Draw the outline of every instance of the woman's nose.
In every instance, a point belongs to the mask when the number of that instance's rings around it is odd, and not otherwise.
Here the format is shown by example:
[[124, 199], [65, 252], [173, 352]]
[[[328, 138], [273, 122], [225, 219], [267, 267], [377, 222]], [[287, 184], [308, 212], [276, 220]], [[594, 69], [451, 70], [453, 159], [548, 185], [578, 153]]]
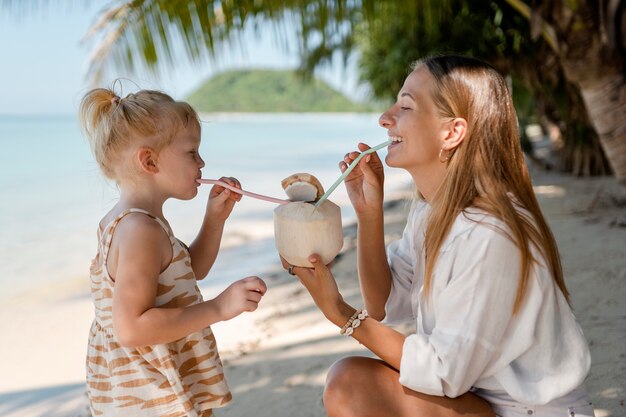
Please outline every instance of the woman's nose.
[[388, 113], [390, 111], [386, 111], [379, 117], [379, 121], [378, 121], [380, 126], [388, 129], [391, 125], [391, 119]]

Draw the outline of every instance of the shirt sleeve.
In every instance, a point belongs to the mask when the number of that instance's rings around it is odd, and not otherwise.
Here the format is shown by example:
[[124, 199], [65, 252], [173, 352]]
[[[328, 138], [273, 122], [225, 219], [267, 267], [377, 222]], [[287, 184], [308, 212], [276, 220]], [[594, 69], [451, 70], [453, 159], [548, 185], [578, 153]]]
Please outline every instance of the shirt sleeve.
[[400, 371], [400, 383], [413, 390], [432, 395], [456, 397], [468, 391], [479, 378], [498, 350], [499, 343], [505, 333], [511, 319], [520, 270], [520, 254], [515, 244], [502, 233], [487, 225], [479, 224], [466, 235], [457, 236], [447, 249], [448, 253], [441, 252], [438, 263], [448, 263], [436, 265], [431, 292], [426, 308], [433, 309], [436, 322], [430, 334], [419, 333], [408, 336], [403, 347]]
[[385, 317], [383, 323], [390, 324], [402, 323], [414, 319], [411, 303], [411, 292], [414, 276], [414, 270], [416, 259], [416, 251], [414, 242], [415, 228], [416, 206], [411, 208], [401, 239], [388, 244], [387, 255], [392, 278], [391, 290], [385, 306]]

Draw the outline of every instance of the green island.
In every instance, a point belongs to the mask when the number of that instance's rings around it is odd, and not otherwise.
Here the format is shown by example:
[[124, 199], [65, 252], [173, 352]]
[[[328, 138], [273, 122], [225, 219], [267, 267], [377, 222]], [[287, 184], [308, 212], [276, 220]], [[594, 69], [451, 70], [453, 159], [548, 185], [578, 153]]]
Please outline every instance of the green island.
[[323, 81], [316, 78], [304, 79], [294, 70], [284, 70], [259, 69], [255, 70], [234, 70], [221, 73], [210, 78], [194, 91], [186, 100], [200, 112], [338, 112], [367, 112], [376, 111], [373, 105], [353, 102], [341, 93], [331, 87]]

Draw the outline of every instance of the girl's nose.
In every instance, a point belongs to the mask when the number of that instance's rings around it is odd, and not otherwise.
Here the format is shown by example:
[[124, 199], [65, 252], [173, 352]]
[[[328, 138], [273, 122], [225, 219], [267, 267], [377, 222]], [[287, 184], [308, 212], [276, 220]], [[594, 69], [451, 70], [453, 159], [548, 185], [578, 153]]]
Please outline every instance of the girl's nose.
[[205, 165], [205, 163], [203, 159], [198, 154], [199, 164], [200, 168], [203, 168]]

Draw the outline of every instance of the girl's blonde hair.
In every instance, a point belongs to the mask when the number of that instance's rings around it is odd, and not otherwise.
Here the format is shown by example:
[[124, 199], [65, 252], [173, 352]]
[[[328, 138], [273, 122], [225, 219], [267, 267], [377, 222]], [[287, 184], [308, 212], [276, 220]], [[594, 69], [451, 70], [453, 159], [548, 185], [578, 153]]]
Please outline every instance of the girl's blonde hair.
[[476, 207], [483, 210], [504, 222], [508, 229], [507, 234], [521, 252], [520, 277], [513, 312], [519, 311], [528, 283], [532, 263], [538, 261], [532, 257], [531, 247], [536, 247], [544, 257], [555, 283], [569, 301], [569, 295], [564, 282], [562, 268], [556, 242], [542, 214], [534, 192], [520, 144], [517, 119], [511, 96], [503, 77], [490, 66], [476, 59], [457, 56], [435, 56], [414, 63], [412, 69], [426, 68], [436, 81], [432, 93], [440, 118], [464, 118], [468, 125], [464, 140], [449, 156], [445, 178], [432, 202], [432, 207], [425, 238], [427, 252], [424, 291], [428, 295], [435, 264], [442, 245], [455, 219], [469, 207]]
[[176, 101], [164, 93], [152, 90], [141, 90], [121, 98], [111, 89], [97, 88], [88, 92], [81, 101], [79, 115], [81, 126], [90, 143], [93, 154], [103, 173], [106, 177], [117, 181], [128, 172], [128, 161], [121, 157], [124, 152], [132, 147], [147, 146], [152, 148], [157, 152], [169, 144], [178, 131], [192, 123], [199, 125], [199, 118], [196, 112], [188, 103]]

